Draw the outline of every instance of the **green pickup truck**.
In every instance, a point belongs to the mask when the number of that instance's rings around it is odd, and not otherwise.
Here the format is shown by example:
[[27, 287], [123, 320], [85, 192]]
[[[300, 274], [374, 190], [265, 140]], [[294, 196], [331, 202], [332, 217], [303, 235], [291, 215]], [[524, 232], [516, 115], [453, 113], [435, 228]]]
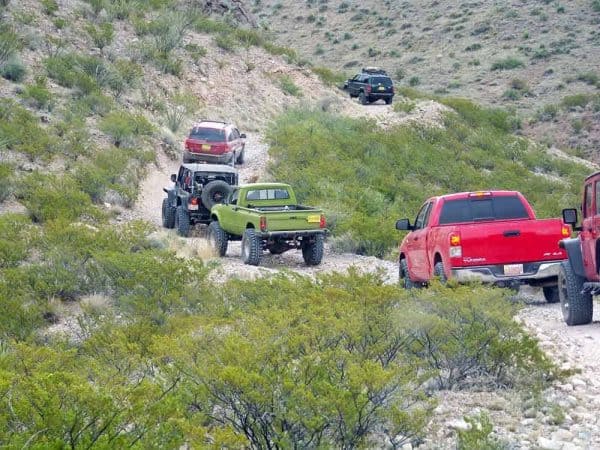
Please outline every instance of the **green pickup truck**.
[[224, 204], [217, 204], [211, 208], [211, 222], [208, 227], [208, 238], [219, 256], [225, 256], [229, 240], [242, 240], [241, 255], [243, 262], [250, 265], [258, 265], [263, 251], [268, 250], [273, 254], [280, 254], [291, 249], [301, 249], [305, 263], [309, 265], [321, 264], [326, 228], [325, 216], [322, 210], [297, 204], [295, 193], [290, 185], [282, 183], [259, 183], [245, 185], [234, 188]]

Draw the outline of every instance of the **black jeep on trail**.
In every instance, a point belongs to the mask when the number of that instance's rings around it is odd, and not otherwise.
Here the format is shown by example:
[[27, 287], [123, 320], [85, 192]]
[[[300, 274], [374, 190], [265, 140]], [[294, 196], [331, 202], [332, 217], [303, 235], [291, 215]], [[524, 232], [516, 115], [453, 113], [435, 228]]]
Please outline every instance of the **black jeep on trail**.
[[376, 101], [380, 99], [384, 100], [386, 104], [391, 104], [394, 96], [394, 88], [392, 80], [383, 69], [371, 67], [362, 68], [362, 71], [344, 83], [344, 89], [347, 90], [351, 98], [358, 97], [361, 104], [365, 105]]
[[167, 196], [162, 203], [162, 223], [165, 228], [176, 228], [179, 235], [187, 237], [192, 226], [198, 223], [208, 224], [211, 220], [210, 215], [210, 210], [216, 203], [223, 203], [232, 190], [231, 186], [238, 184], [238, 171], [233, 167], [227, 165], [187, 163], [180, 166], [178, 173], [171, 175], [171, 181], [175, 183], [173, 187], [163, 188]]

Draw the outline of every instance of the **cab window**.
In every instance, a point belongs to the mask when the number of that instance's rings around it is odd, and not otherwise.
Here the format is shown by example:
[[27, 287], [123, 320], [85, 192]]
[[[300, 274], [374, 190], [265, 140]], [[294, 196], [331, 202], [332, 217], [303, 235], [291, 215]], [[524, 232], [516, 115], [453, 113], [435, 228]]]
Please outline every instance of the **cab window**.
[[592, 208], [593, 202], [593, 197], [592, 184], [590, 183], [585, 186], [584, 200], [583, 207], [583, 213], [584, 217], [588, 217], [593, 214]]
[[427, 225], [431, 208], [431, 202], [429, 202], [422, 206], [421, 210], [419, 212], [415, 221], [414, 229], [416, 230], [424, 228]]

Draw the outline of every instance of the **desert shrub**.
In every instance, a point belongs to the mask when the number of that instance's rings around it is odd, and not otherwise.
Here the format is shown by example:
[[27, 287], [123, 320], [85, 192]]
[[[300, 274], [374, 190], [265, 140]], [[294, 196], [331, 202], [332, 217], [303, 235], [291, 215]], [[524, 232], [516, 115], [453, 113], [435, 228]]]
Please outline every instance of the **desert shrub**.
[[458, 439], [457, 450], [471, 450], [475, 449], [484, 450], [501, 450], [507, 448], [507, 445], [503, 443], [498, 439], [492, 435], [493, 429], [493, 425], [487, 413], [482, 412], [477, 415], [465, 417], [465, 422], [471, 426], [466, 430], [457, 430]]
[[537, 111], [535, 116], [537, 120], [542, 121], [550, 121], [554, 119], [558, 113], [558, 106], [553, 104], [549, 104], [543, 106]]
[[57, 152], [74, 160], [79, 156], [84, 155], [89, 155], [92, 151], [92, 142], [89, 131], [89, 127], [82, 116], [73, 113], [65, 110], [64, 119], [55, 123], [52, 128], [55, 135], [59, 138], [60, 142]]
[[195, 114], [199, 107], [198, 100], [194, 97], [182, 92], [177, 92], [169, 96], [168, 106], [165, 111], [165, 119], [167, 127], [174, 133], [178, 131], [185, 118], [195, 115]]
[[13, 168], [11, 164], [5, 163], [0, 163], [0, 202], [2, 202], [8, 198], [11, 194], [13, 190], [13, 182], [14, 184], [13, 175]]
[[21, 46], [19, 37], [12, 27], [5, 24], [0, 24], [0, 68], [14, 56]]
[[99, 92], [92, 92], [84, 96], [78, 98], [73, 102], [71, 104], [71, 109], [76, 116], [88, 116], [94, 114], [104, 116], [110, 112], [115, 106], [113, 99], [104, 95]]
[[198, 63], [202, 58], [206, 56], [207, 52], [206, 48], [193, 43], [189, 43], [184, 46], [185, 49], [195, 62]]
[[26, 72], [26, 68], [25, 66], [19, 57], [12, 55], [0, 68], [0, 74], [3, 78], [11, 81], [18, 82], [22, 81], [25, 76]]
[[32, 107], [39, 109], [44, 109], [51, 110], [54, 103], [52, 93], [47, 88], [46, 77], [37, 77], [34, 84], [26, 85], [22, 92], [18, 95], [23, 99], [25, 103]]
[[578, 107], [584, 107], [591, 101], [591, 97], [586, 94], [577, 94], [564, 97], [561, 102], [561, 106], [564, 108], [570, 109]]
[[58, 4], [55, 0], [40, 0], [44, 14], [51, 16], [55, 14], [58, 10], [59, 9]]
[[143, 115], [139, 114], [134, 114], [124, 111], [112, 111], [103, 118], [100, 123], [100, 129], [112, 138], [114, 145], [118, 147], [120, 146], [129, 147], [134, 145], [138, 139], [152, 135], [154, 131], [153, 127]]
[[32, 114], [24, 108], [10, 100], [6, 99], [0, 99], [0, 142], [3, 142], [6, 147], [17, 152], [23, 153], [32, 158], [39, 158], [43, 160], [47, 160], [55, 154], [57, 149], [57, 140], [39, 125], [39, 120]]
[[469, 45], [465, 49], [465, 51], [474, 51], [478, 50], [482, 48], [482, 45], [478, 43], [477, 43]]
[[221, 33], [214, 37], [214, 41], [217, 46], [222, 49], [229, 52], [233, 52], [237, 46], [237, 42], [229, 34]]
[[508, 89], [503, 93], [502, 97], [508, 100], [517, 100], [521, 98], [522, 96], [522, 92], [518, 90], [514, 89]]
[[417, 76], [411, 76], [408, 81], [410, 86], [412, 87], [416, 86], [420, 84], [420, 78]]
[[397, 101], [395, 102], [393, 107], [394, 111], [399, 112], [403, 112], [408, 113], [412, 112], [415, 108], [416, 107], [416, 103], [412, 101], [408, 100], [404, 101]]
[[67, 175], [60, 176], [35, 172], [26, 177], [18, 194], [23, 203], [27, 207], [29, 214], [35, 222], [44, 222], [57, 219], [76, 220], [85, 215], [89, 217], [99, 217], [98, 212], [92, 204], [89, 196], [80, 190], [79, 186], [73, 178]]
[[592, 0], [591, 3], [592, 10], [596, 12], [600, 12], [600, 0]]
[[513, 57], [510, 57], [494, 62], [491, 67], [491, 70], [510, 70], [525, 66], [524, 63], [518, 59]]
[[577, 76], [577, 80], [580, 81], [584, 82], [591, 85], [600, 86], [600, 80], [599, 75], [593, 72], [582, 72], [584, 73], [579, 73]]
[[105, 22], [96, 27], [96, 26], [92, 24], [88, 24], [85, 29], [95, 46], [101, 50], [105, 47], [111, 44], [114, 38], [114, 28], [112, 24], [108, 22]]
[[30, 244], [33, 239], [34, 230], [32, 228], [29, 220], [25, 215], [6, 213], [0, 216], [0, 269], [16, 266], [23, 261], [26, 257], [30, 248]]
[[327, 68], [323, 67], [312, 67], [311, 69], [314, 73], [318, 75], [322, 82], [329, 85], [338, 85], [344, 82], [345, 78], [343, 74], [335, 72]]
[[302, 92], [301, 88], [297, 86], [289, 75], [284, 75], [279, 77], [278, 81], [279, 85], [283, 92], [289, 95], [296, 97], [302, 97]]

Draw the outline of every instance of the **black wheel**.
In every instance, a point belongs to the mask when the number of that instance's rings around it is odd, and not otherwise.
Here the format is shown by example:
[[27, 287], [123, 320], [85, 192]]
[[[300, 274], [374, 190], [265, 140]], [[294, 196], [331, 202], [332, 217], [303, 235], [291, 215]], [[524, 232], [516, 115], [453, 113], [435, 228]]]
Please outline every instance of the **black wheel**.
[[543, 293], [544, 297], [548, 304], [549, 303], [556, 303], [560, 301], [559, 295], [559, 291], [558, 286], [546, 286], [544, 287], [543, 288]]
[[440, 261], [434, 265], [434, 276], [438, 277], [441, 283], [446, 283], [447, 279], [444, 269], [443, 263]]
[[368, 99], [364, 92], [360, 92], [359, 96], [359, 100], [362, 105], [367, 105], [368, 103]]
[[208, 234], [208, 240], [217, 253], [219, 257], [225, 256], [227, 250], [228, 244], [228, 236], [226, 232], [222, 229], [217, 221], [214, 221], [209, 224], [207, 232]]
[[178, 206], [176, 212], [175, 219], [175, 223], [174, 225], [177, 229], [178, 234], [183, 237], [188, 237], [190, 232], [191, 227], [189, 213], [182, 206]]
[[386, 98], [385, 101], [385, 103], [389, 105], [390, 104], [392, 104], [392, 98]]
[[314, 241], [305, 243], [302, 248], [302, 254], [306, 265], [311, 266], [315, 266], [320, 264], [322, 260], [324, 251], [324, 236], [321, 234], [319, 234], [314, 237]]
[[238, 155], [237, 156], [236, 160], [236, 164], [240, 165], [244, 163], [244, 156], [245, 148], [242, 148], [242, 149]]
[[405, 289], [411, 289], [416, 288], [419, 286], [409, 278], [408, 265], [406, 259], [401, 259], [399, 265], [399, 278], [402, 284]]
[[203, 187], [201, 195], [201, 199], [204, 206], [209, 210], [217, 203], [224, 203], [227, 197], [230, 193], [232, 189], [225, 181], [219, 180], [214, 180]]
[[174, 228], [175, 224], [176, 209], [172, 207], [168, 204], [168, 198], [164, 198], [162, 204], [162, 223], [163, 227], [170, 229]]
[[587, 324], [592, 321], [593, 313], [593, 306], [592, 295], [588, 293], [582, 293], [583, 284], [585, 279], [574, 272], [569, 261], [563, 261], [560, 266], [558, 278], [558, 285], [559, 297], [564, 320], [568, 326]]
[[254, 229], [246, 229], [244, 233], [242, 238], [241, 249], [241, 257], [244, 263], [250, 265], [259, 265], [262, 250], [261, 249], [261, 241], [259, 237]]

